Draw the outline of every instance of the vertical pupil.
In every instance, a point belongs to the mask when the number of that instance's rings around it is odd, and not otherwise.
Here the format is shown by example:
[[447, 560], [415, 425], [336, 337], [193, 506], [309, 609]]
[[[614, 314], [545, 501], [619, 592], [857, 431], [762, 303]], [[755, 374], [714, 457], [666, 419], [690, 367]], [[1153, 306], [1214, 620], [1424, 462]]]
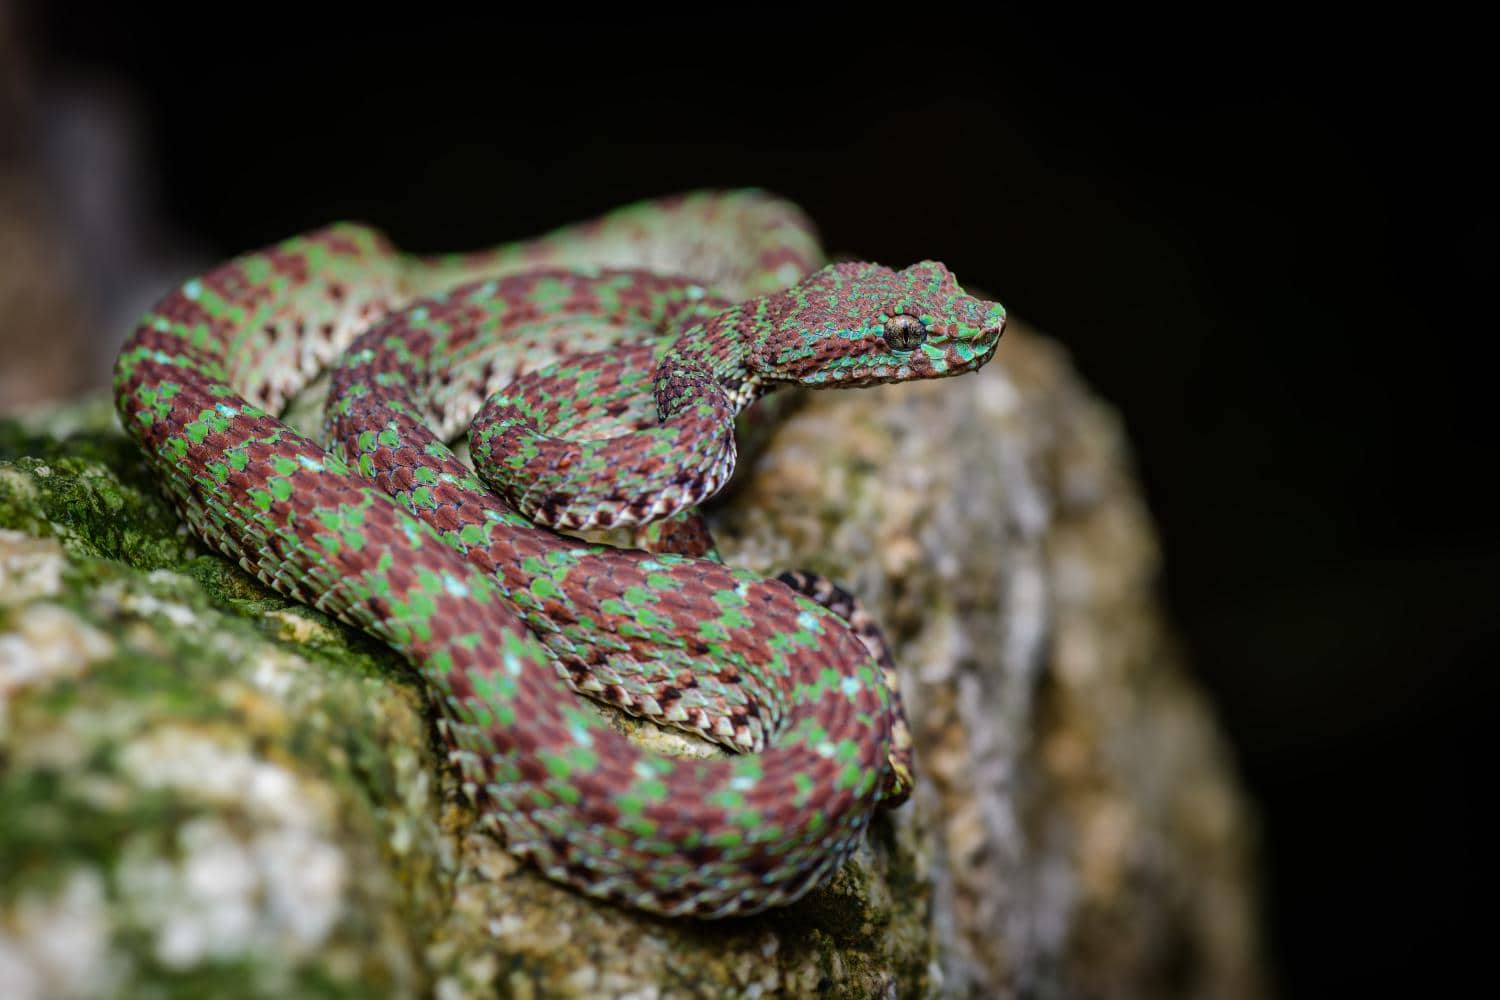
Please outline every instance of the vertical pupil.
[[917, 345], [923, 338], [924, 333], [920, 321], [910, 316], [896, 316], [890, 321], [887, 327], [888, 340], [891, 346], [897, 349], [909, 349]]

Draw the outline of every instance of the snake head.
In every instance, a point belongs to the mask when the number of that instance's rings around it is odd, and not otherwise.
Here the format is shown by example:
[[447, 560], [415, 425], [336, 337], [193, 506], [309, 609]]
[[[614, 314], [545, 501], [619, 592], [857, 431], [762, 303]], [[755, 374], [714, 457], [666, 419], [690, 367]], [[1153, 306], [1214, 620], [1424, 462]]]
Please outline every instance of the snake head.
[[852, 262], [830, 265], [770, 301], [771, 322], [753, 347], [751, 363], [760, 379], [821, 387], [853, 387], [879, 383], [952, 376], [975, 370], [991, 359], [1007, 320], [1003, 306], [967, 295], [942, 263], [924, 261], [898, 271], [875, 264]]

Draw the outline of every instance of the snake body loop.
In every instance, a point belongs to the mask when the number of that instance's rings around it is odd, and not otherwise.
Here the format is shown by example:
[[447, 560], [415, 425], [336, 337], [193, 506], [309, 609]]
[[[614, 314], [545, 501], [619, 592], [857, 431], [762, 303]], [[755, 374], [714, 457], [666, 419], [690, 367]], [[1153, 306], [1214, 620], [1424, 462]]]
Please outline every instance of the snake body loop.
[[[862, 263], [815, 269], [821, 255], [800, 211], [759, 192], [703, 193], [642, 204], [530, 241], [475, 255], [405, 257], [369, 228], [339, 225], [237, 258], [184, 285], [155, 306], [125, 345], [116, 366], [117, 409], [165, 489], [201, 539], [277, 590], [349, 622], [392, 646], [415, 664], [444, 711], [441, 725], [464, 783], [511, 850], [581, 891], [663, 914], [711, 917], [749, 913], [796, 899], [831, 873], [855, 849], [875, 807], [905, 796], [911, 755], [889, 665], [871, 657], [870, 626], [845, 594], [802, 577], [767, 579], [708, 559], [590, 544], [537, 525], [578, 528], [685, 517], [725, 481], [734, 462], [733, 415], [776, 384], [848, 385], [960, 374], [988, 361], [1005, 322], [1001, 307], [965, 296], [942, 265], [923, 263], [899, 272]], [[710, 738], [744, 754], [706, 761], [644, 754], [577, 701], [563, 682], [588, 695]], [[272, 414], [314, 374], [335, 365], [328, 415], [331, 451], [294, 432]], [[477, 461], [500, 485], [495, 495], [444, 444], [493, 390], [501, 390], [471, 435]]]

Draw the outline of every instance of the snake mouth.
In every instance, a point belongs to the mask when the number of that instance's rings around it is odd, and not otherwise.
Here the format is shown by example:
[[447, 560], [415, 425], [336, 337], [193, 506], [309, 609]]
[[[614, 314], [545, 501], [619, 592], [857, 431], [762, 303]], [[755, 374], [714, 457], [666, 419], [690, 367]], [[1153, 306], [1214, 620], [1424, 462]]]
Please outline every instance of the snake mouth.
[[977, 333], [954, 338], [946, 349], [947, 359], [946, 374], [951, 376], [975, 371], [985, 365], [993, 358], [1006, 325], [1005, 318], [980, 327]]
[[1006, 316], [1001, 316], [997, 321], [987, 324], [981, 328], [981, 342], [987, 342], [988, 346], [981, 352], [975, 356], [969, 370], [977, 369], [990, 361], [993, 357], [1007, 325], [1007, 320]]

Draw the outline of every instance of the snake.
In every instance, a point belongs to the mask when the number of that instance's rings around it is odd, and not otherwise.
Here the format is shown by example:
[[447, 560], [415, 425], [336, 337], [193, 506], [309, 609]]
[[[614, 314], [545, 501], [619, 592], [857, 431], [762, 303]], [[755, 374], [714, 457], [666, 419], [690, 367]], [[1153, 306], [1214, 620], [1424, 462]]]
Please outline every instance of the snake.
[[[276, 591], [356, 627], [397, 651], [422, 679], [452, 766], [482, 825], [543, 874], [590, 896], [668, 917], [721, 918], [788, 904], [824, 882], [855, 852], [876, 811], [903, 802], [913, 783], [910, 742], [888, 649], [850, 592], [808, 573], [767, 577], [723, 563], [697, 507], [725, 485], [735, 464], [735, 416], [779, 386], [846, 387], [961, 375], [989, 361], [1005, 325], [1004, 307], [966, 294], [944, 265], [927, 260], [900, 270], [852, 260], [827, 265], [809, 219], [797, 206], [759, 190], [697, 192], [642, 202], [537, 237], [470, 254], [410, 255], [369, 225], [337, 223], [234, 258], [177, 286], [148, 311], [121, 349], [114, 372], [115, 409], [158, 485], [200, 540]], [[578, 694], [704, 737], [730, 752], [705, 758], [648, 752]], [[324, 444], [293, 431], [277, 414], [318, 375], [330, 379]], [[469, 422], [472, 469], [449, 445]], [[595, 528], [635, 532], [619, 546], [588, 537]]]

